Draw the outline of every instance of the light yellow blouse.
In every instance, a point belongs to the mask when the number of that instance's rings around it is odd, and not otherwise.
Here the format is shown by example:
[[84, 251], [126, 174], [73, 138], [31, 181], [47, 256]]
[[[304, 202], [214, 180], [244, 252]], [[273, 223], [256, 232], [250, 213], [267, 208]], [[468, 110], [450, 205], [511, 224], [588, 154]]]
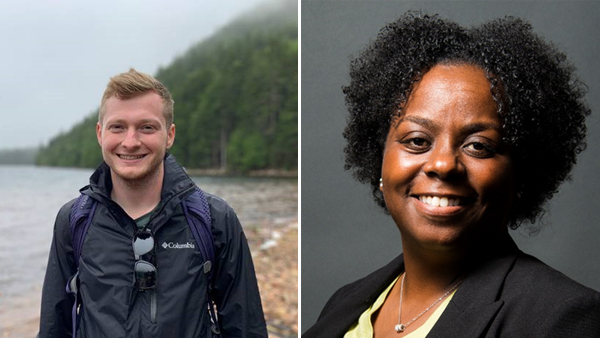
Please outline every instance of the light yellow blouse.
[[[357, 323], [352, 326], [344, 336], [344, 338], [366, 338], [373, 337], [373, 329], [371, 321], [371, 315], [377, 311], [382, 305], [388, 294], [398, 279], [398, 276], [380, 295], [373, 304], [364, 312], [360, 316]], [[404, 338], [425, 338], [427, 334], [428, 334], [444, 311], [456, 291], [455, 289], [441, 304], [433, 313], [424, 324], [414, 331], [404, 336]], [[391, 327], [390, 330], [395, 329]]]

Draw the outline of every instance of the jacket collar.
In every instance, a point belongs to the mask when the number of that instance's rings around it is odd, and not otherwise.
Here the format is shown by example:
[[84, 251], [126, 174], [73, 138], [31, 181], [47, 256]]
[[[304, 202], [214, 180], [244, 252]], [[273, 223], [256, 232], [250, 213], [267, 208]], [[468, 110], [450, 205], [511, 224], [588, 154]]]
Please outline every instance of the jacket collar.
[[[168, 207], [177, 204], [190, 193], [194, 190], [195, 185], [181, 166], [176, 161], [173, 155], [167, 153], [163, 161], [164, 169], [164, 174], [163, 185], [161, 191], [161, 200], [157, 206], [151, 218], [157, 218], [153, 223], [162, 223], [171, 216], [174, 208]], [[110, 167], [103, 161], [90, 178], [90, 184], [79, 191], [94, 198], [109, 204], [112, 202], [110, 195], [112, 188], [112, 183], [110, 171]]]

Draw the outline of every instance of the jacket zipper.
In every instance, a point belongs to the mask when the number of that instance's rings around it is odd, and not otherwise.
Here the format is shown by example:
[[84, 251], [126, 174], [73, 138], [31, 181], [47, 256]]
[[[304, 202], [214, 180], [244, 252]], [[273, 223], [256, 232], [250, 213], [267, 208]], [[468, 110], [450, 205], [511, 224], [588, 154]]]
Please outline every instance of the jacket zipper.
[[[137, 226], [135, 222], [123, 209], [123, 208], [111, 199], [103, 196], [107, 202], [107, 207], [111, 210], [117, 211], [117, 214], [120, 213], [121, 215], [114, 215], [118, 219], [123, 218], [122, 215], [125, 215], [125, 219], [133, 226], [134, 232], [138, 230]], [[150, 310], [150, 320], [152, 324], [157, 324], [157, 296], [156, 289], [151, 289]], [[154, 215], [159, 215], [173, 197], [174, 198], [182, 194], [189, 193], [190, 190], [194, 189], [192, 185], [192, 188], [189, 188], [184, 191], [178, 193], [166, 201], [161, 201], [163, 202], [161, 208]], [[202, 253], [204, 257], [208, 257], [207, 247], [204, 247], [204, 242], [200, 245]], [[147, 229], [153, 220], [153, 216], [148, 222], [146, 227]], [[158, 276], [158, 267], [156, 267], [157, 271]], [[206, 265], [204, 268], [207, 269]]]

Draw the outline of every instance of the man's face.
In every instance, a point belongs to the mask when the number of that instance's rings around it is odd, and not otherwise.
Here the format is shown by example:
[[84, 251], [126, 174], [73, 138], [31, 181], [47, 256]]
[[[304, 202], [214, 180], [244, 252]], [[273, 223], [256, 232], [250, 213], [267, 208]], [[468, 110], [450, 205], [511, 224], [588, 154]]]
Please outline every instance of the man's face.
[[131, 184], [143, 182], [148, 182], [163, 173], [163, 161], [166, 151], [173, 145], [175, 134], [175, 125], [167, 126], [162, 110], [163, 104], [161, 97], [152, 91], [129, 99], [122, 100], [113, 96], [105, 102], [105, 112], [103, 117], [96, 127], [97, 138], [102, 150], [104, 160], [111, 169], [111, 174], [114, 183], [115, 179]]

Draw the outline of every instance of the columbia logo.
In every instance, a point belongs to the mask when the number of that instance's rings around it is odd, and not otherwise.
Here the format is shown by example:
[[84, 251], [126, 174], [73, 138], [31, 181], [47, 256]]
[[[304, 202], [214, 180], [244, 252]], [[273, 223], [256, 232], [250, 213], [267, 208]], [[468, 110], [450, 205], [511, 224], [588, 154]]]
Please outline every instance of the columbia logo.
[[195, 245], [191, 243], [188, 242], [184, 244], [176, 243], [172, 242], [166, 243], [168, 242], [163, 242], [162, 247], [165, 249], [169, 248], [170, 249], [194, 249], [195, 247]]

